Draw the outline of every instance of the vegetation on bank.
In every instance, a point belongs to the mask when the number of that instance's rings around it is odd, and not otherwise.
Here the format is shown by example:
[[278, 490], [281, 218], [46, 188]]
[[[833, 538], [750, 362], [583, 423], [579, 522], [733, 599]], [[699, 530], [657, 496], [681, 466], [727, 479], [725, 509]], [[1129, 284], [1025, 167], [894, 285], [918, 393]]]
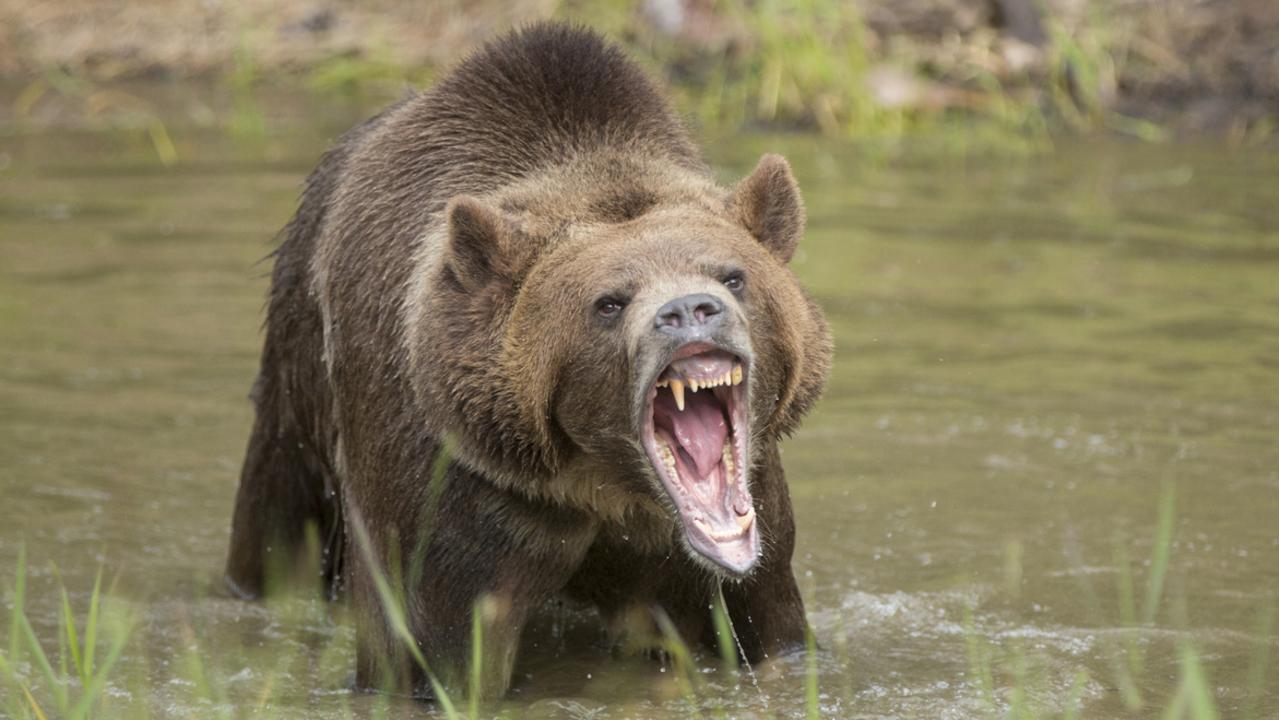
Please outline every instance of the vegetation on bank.
[[[146, 717], [173, 711], [172, 697], [154, 703], [157, 684], [179, 688], [178, 707], [200, 707], [204, 716], [235, 717], [238, 709], [253, 707], [253, 717], [289, 717], [300, 680], [323, 683], [349, 655], [343, 638], [330, 637], [319, 644], [305, 629], [334, 620], [315, 590], [277, 593], [267, 609], [282, 619], [265, 647], [209, 648], [196, 629], [198, 624], [184, 620], [182, 657], [147, 659], [137, 648], [141, 608], [104, 587], [100, 570], [83, 608], [75, 608], [64, 586], [59, 598], [41, 600], [58, 605], [56, 638], [41, 641], [27, 616], [26, 552], [20, 551], [17, 569], [7, 593], [9, 605], [7, 636], [0, 636], [0, 713], [29, 720]], [[1149, 687], [1163, 683], [1148, 658], [1149, 640], [1160, 631], [1161, 619], [1171, 615], [1174, 625], [1186, 625], [1186, 608], [1165, 592], [1175, 525], [1175, 486], [1166, 485], [1159, 502], [1151, 552], [1143, 588], [1134, 577], [1128, 542], [1118, 535], [1114, 541], [1115, 608], [1082, 572], [1079, 589], [1099, 627], [1119, 628], [1118, 633], [1105, 633], [1100, 650], [1110, 672], [1095, 679], [1082, 667], [1066, 682], [1027, 670], [1035, 663], [1020, 643], [998, 648], [976, 628], [971, 607], [967, 611], [964, 637], [970, 677], [986, 717], [1025, 720], [1085, 717], [1087, 687], [1098, 681], [1117, 692], [1127, 713], [1135, 717], [1157, 716], [1168, 719], [1215, 720], [1221, 716], [1209, 661], [1198, 651], [1189, 631], [1179, 633], [1177, 671], [1165, 697], [1152, 697]], [[728, 718], [725, 699], [752, 684], [762, 694], [752, 668], [739, 665], [733, 629], [721, 601], [713, 609], [719, 645], [718, 659], [696, 656], [664, 615], [654, 617], [664, 636], [664, 653], [683, 714], [696, 718]], [[765, 716], [815, 718], [852, 711], [852, 681], [819, 671], [817, 643], [811, 635], [804, 674], [790, 679], [801, 705], [793, 708], [763, 696]], [[380, 573], [376, 579], [390, 621], [434, 686], [436, 712], [450, 720], [492, 716], [492, 709], [450, 695], [438, 684], [403, 623], [404, 596], [394, 578]], [[1260, 612], [1239, 718], [1255, 720], [1264, 695], [1273, 631], [1273, 607]], [[342, 717], [398, 715], [406, 699], [374, 695], [368, 703], [352, 706], [359, 694], [345, 693], [335, 704]], [[1021, 572], [1016, 548], [1008, 548], [1010, 589], [1019, 585]], [[836, 637], [834, 650], [841, 673], [851, 672], [844, 641]], [[474, 613], [473, 646], [481, 647], [483, 598]], [[1044, 705], [1045, 687], [1069, 687], [1065, 697]], [[847, 688], [838, 701], [820, 689], [831, 682]], [[1076, 551], [1066, 550], [1071, 563], [1082, 569], [1088, 563]], [[253, 669], [248, 687], [241, 681], [246, 667]], [[517, 716], [508, 706], [497, 717]], [[483, 659], [476, 654], [471, 661], [479, 668]]]
[[[992, 0], [983, 12], [953, 0], [900, 2], [824, 0], [636, 0], [444, 4], [419, 10], [388, 0], [364, 8], [315, 8], [301, 0], [285, 2], [270, 12], [256, 0], [192, 4], [191, 13], [223, 13], [204, 21], [223, 28], [202, 41], [205, 55], [175, 50], [158, 41], [96, 46], [112, 20], [86, 9], [76, 13], [83, 0], [40, 4], [67, 11], [44, 18], [37, 10], [7, 9], [11, 46], [47, 60], [41, 66], [0, 58], [0, 69], [20, 79], [7, 102], [10, 126], [39, 127], [60, 121], [144, 132], [165, 164], [179, 161], [174, 128], [191, 124], [220, 125], [239, 137], [252, 138], [270, 131], [271, 97], [303, 90], [320, 102], [351, 101], [364, 112], [429, 81], [486, 36], [547, 15], [588, 24], [621, 41], [669, 85], [679, 107], [710, 135], [753, 128], [796, 130], [891, 144], [911, 135], [943, 136], [954, 151], [1031, 150], [1047, 147], [1058, 133], [1110, 132], [1160, 142], [1187, 128], [1218, 132], [1237, 145], [1269, 141], [1276, 123], [1271, 95], [1279, 92], [1278, 51], [1231, 39], [1241, 24], [1279, 31], [1279, 10], [1215, 8], [1207, 15], [1193, 3]], [[156, 102], [145, 86], [121, 84], [127, 78], [192, 78], [211, 96], [197, 111]], [[40, 40], [75, 19], [103, 25], [77, 55]], [[1216, 55], [1199, 47], [1195, 65], [1176, 59], [1210, 33], [1225, 37]], [[192, 23], [174, 18], [172, 32], [180, 37]]]

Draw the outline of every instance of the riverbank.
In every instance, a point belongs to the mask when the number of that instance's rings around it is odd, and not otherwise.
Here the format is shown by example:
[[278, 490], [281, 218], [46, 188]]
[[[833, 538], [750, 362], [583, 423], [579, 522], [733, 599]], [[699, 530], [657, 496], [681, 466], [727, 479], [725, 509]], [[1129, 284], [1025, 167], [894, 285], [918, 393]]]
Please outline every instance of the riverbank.
[[[429, 80], [483, 40], [507, 28], [550, 16], [583, 22], [615, 36], [669, 83], [680, 107], [705, 129], [754, 128], [817, 131], [833, 136], [894, 137], [937, 125], [979, 123], [1009, 137], [1106, 130], [1153, 140], [1207, 132], [1244, 144], [1270, 141], [1279, 113], [1279, 7], [1268, 0], [1184, 0], [1119, 2], [1000, 0], [865, 0], [857, 4], [818, 0], [801, 3], [749, 3], [742, 0], [619, 0], [597, 3], [537, 0], [419, 3], [391, 0], [345, 3], [329, 0], [61, 0], [43, 3], [0, 0], [0, 123], [101, 122], [158, 114], [164, 121], [253, 125], [247, 105], [254, 93], [303, 89], [323, 97], [358, 96], [376, 104]], [[155, 88], [174, 83], [214, 89], [204, 110], [175, 119], [156, 109]], [[224, 114], [216, 90], [231, 98]]]

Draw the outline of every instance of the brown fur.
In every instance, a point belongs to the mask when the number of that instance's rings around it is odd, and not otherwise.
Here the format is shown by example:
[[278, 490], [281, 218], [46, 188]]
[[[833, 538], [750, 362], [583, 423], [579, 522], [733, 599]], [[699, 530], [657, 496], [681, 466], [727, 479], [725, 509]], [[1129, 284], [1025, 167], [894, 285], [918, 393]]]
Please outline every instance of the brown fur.
[[[725, 597], [750, 660], [803, 645], [804, 610], [790, 568], [795, 530], [776, 442], [795, 427], [822, 389], [831, 347], [822, 315], [785, 266], [803, 230], [803, 206], [786, 161], [770, 155], [731, 192], [717, 187], [665, 101], [621, 51], [587, 31], [548, 23], [505, 36], [473, 55], [432, 89], [395, 105], [340, 139], [313, 174], [276, 255], [261, 372], [254, 391], [257, 419], [242, 472], [227, 577], [241, 596], [260, 595], [273, 557], [288, 561], [299, 551], [308, 522], [319, 526], [330, 584], [348, 588], [359, 618], [358, 684], [421, 689], [425, 679], [393, 636], [374, 586], [374, 571], [383, 571], [406, 588], [409, 627], [434, 672], [450, 687], [464, 688], [474, 605], [486, 597], [483, 695], [500, 695], [508, 685], [520, 627], [536, 607], [560, 592], [595, 603], [611, 624], [661, 606], [691, 639], [710, 639], [706, 602], [719, 579], [680, 547], [680, 530], [635, 437], [638, 383], [657, 352], [645, 335], [658, 302], [679, 294], [708, 292], [730, 304], [751, 347], [752, 491], [764, 544], [763, 557], [747, 579], [725, 583]], [[623, 318], [610, 326], [591, 311], [602, 292], [629, 298]], [[729, 266], [743, 271], [750, 284], [739, 298], [718, 282]]]

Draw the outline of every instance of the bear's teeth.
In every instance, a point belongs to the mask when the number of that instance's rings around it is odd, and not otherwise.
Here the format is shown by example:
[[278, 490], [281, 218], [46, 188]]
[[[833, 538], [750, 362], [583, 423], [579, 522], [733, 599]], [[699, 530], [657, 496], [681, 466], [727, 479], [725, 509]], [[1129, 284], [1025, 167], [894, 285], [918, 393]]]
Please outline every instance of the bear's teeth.
[[731, 378], [733, 386], [741, 383], [743, 379], [743, 370], [741, 365], [735, 363], [731, 372], [732, 376]]
[[677, 379], [670, 379], [670, 385], [671, 391], [678, 409], [681, 413], [685, 408], [684, 391], [684, 385], [682, 381]]
[[735, 468], [732, 445], [731, 441], [726, 441], [723, 448], [722, 459], [725, 470], [725, 477], [726, 481], [731, 482], [735, 476]]
[[736, 532], [731, 531], [723, 532], [716, 532], [707, 522], [700, 518], [694, 518], [694, 523], [715, 541], [719, 541], [736, 540], [741, 536], [741, 532], [747, 530], [753, 522], [754, 518], [753, 508], [747, 515], [738, 518], [738, 524], [742, 531]]
[[[668, 443], [663, 439], [659, 438], [658, 445], [659, 450], [663, 463], [670, 477], [674, 479], [678, 477], [675, 458], [672, 450]], [[683, 486], [676, 483], [681, 492], [685, 492]]]

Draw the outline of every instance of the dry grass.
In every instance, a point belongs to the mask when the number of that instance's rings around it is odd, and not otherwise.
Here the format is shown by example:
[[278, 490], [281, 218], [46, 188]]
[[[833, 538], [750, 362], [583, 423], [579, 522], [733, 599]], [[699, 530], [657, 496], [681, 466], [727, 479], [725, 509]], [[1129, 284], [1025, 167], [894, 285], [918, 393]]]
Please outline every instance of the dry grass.
[[1021, 42], [1002, 29], [991, 4], [953, 0], [865, 0], [859, 4], [834, 0], [546, 0], [334, 3], [330, 0], [57, 0], [50, 2], [0, 0], [0, 76], [23, 84], [58, 74], [93, 84], [140, 78], [211, 78], [237, 86], [270, 80], [297, 80], [320, 91], [347, 90], [368, 82], [421, 83], [495, 32], [540, 18], [561, 17], [584, 21], [621, 39], [670, 80], [685, 108], [707, 125], [736, 128], [753, 125], [820, 130], [829, 134], [899, 134], [940, 117], [982, 117], [1017, 133], [1038, 132], [1045, 124], [1077, 130], [1115, 130], [1153, 139], [1165, 135], [1157, 127], [1128, 121], [1135, 116], [1177, 129], [1214, 130], [1237, 139], [1266, 138], [1274, 126], [1279, 86], [1279, 6], [1270, 0], [1130, 0], [1047, 0], [1041, 44]]

